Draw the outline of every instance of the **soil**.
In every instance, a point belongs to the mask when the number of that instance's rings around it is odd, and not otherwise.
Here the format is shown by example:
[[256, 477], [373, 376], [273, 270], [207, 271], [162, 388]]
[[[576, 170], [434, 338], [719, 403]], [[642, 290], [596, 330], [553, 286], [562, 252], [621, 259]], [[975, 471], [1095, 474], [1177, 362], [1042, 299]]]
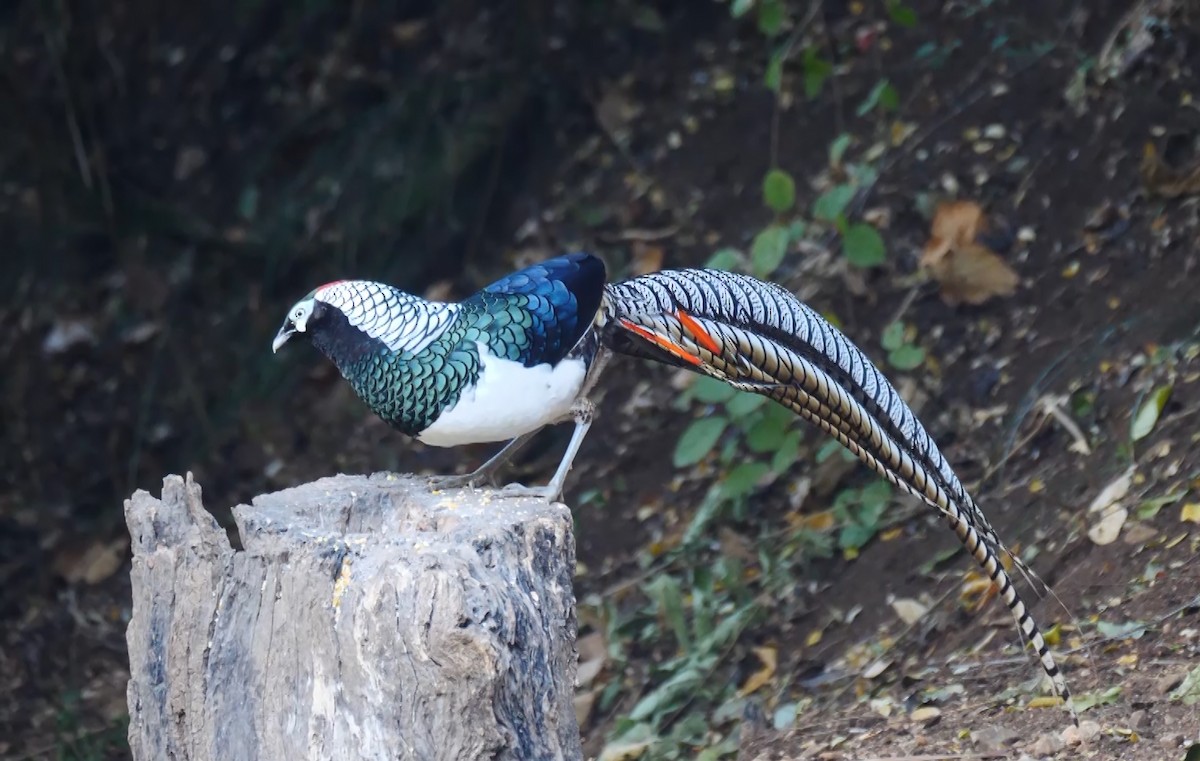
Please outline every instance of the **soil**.
[[[814, 22], [842, 54], [837, 85], [806, 101], [797, 62], [784, 82], [794, 101], [780, 112], [761, 82], [768, 48], [751, 23], [734, 23], [723, 4], [700, 12], [672, 2], [657, 6], [666, 29], [595, 41], [595, 75], [576, 105], [555, 113], [552, 135], [519, 144], [519, 170], [503, 177], [474, 257], [448, 281], [408, 283], [457, 298], [519, 264], [575, 246], [598, 251], [622, 277], [652, 248], [663, 249], [662, 267], [698, 266], [723, 245], [741, 248], [772, 218], [759, 195], [762, 175], [774, 163], [798, 177], [798, 208], [807, 210], [827, 180], [828, 144], [840, 131], [855, 134], [858, 155], [897, 120], [913, 125], [913, 136], [884, 152], [878, 182], [855, 209], [879, 223], [889, 248], [887, 264], [864, 273], [846, 265], [834, 235], [792, 252], [775, 278], [841, 323], [846, 333], [885, 368], [879, 333], [897, 317], [909, 322], [931, 361], [917, 371], [889, 371], [1008, 544], [1037, 551], [1032, 563], [1055, 597], [1025, 593], [1039, 622], [1062, 629], [1056, 650], [1075, 696], [1109, 698], [1082, 713], [1084, 742], [1077, 746], [1062, 707], [1031, 708], [1038, 666], [1020, 652], [1011, 618], [996, 601], [974, 609], [959, 599], [968, 565], [960, 553], [939, 563], [957, 543], [936, 517], [897, 499], [898, 533], [870, 543], [857, 558], [811, 562], [793, 600], [739, 640], [740, 655], [767, 643], [780, 653], [774, 677], [751, 696], [767, 717], [786, 700], [807, 706], [788, 730], [741, 723], [741, 758], [1070, 758], [1182, 760], [1189, 743], [1200, 743], [1200, 708], [1169, 696], [1200, 657], [1200, 525], [1184, 519], [1183, 506], [1200, 500], [1200, 458], [1194, 426], [1199, 405], [1196, 196], [1162, 199], [1141, 180], [1143, 144], [1155, 140], [1170, 162], [1189, 161], [1200, 119], [1189, 89], [1200, 64], [1200, 19], [1182, 3], [998, 2], [978, 4], [913, 2], [920, 23], [855, 46], [869, 24], [855, 4], [828, 3]], [[222, 369], [264, 350], [294, 292], [264, 293], [237, 341], [213, 346], [195, 315], [167, 341], [88, 342], [48, 355], [41, 343], [64, 315], [104, 326], [105, 281], [118, 273], [102, 265], [59, 288], [26, 282], [3, 313], [7, 444], [0, 500], [0, 758], [122, 758], [129, 589], [120, 502], [136, 486], [156, 491], [162, 474], [192, 469], [210, 505], [244, 502], [257, 493], [337, 472], [470, 470], [488, 455], [487, 446], [449, 452], [424, 448], [385, 428], [313, 354], [297, 351], [262, 382], [282, 385], [241, 402], [233, 416], [206, 414], [205, 401], [222, 389]], [[674, 370], [620, 362], [597, 389], [600, 414], [576, 461], [564, 499], [577, 514], [580, 601], [638, 577], [640, 553], [685, 526], [716, 470], [675, 471], [669, 455], [690, 417], [673, 406], [682, 380]], [[975, 306], [946, 304], [935, 285], [914, 275], [930, 227], [922, 206], [953, 195], [982, 203], [1007, 241], [996, 246], [1022, 277], [1017, 293]], [[1075, 78], [1142, 5], [1169, 20], [1126, 71], [1079, 88]], [[812, 456], [822, 441], [810, 434], [794, 473], [756, 494], [749, 517], [723, 528], [748, 536], [784, 519], [797, 483], [824, 473]], [[1135, 510], [1116, 541], [1101, 545], [1089, 538], [1091, 500], [1134, 465], [1129, 506], [1182, 492], [1159, 509]], [[568, 430], [544, 434], [510, 474], [534, 482], [552, 473]], [[899, 112], [883, 121], [854, 111], [884, 72], [902, 96]], [[1169, 383], [1171, 395], [1150, 435], [1131, 443], [1132, 418], [1150, 390]], [[623, 705], [593, 713], [583, 727], [587, 751], [599, 754]], [[185, 367], [195, 357], [196, 373], [171, 372], [161, 400], [139, 408], [160, 362]], [[853, 658], [887, 639], [889, 667], [868, 680]], [[924, 600], [930, 611], [913, 627], [904, 626], [890, 603], [899, 597]], [[1146, 622], [1141, 634], [1102, 638], [1095, 622]], [[954, 687], [932, 712], [916, 713], [921, 690]], [[1059, 403], [1087, 439], [1087, 452], [1045, 404]], [[830, 496], [813, 492], [800, 510], [825, 510]], [[647, 668], [636, 661], [615, 678], [637, 681]], [[865, 473], [850, 469], [836, 483], [864, 483]], [[162, 437], [126, 435], [134, 425]]]

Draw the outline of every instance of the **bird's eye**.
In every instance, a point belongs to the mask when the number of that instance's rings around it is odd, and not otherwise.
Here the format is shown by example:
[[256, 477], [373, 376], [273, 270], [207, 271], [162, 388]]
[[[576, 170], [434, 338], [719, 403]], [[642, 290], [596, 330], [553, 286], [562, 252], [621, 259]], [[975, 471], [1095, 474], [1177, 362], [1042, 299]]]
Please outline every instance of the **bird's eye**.
[[295, 319], [299, 319], [303, 317], [303, 310], [301, 309], [297, 309], [294, 314]]

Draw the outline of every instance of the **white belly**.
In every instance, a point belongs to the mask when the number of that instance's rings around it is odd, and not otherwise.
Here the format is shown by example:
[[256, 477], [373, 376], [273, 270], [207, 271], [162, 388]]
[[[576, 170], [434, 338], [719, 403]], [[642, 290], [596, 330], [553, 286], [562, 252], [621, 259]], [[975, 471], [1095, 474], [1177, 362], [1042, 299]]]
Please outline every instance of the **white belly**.
[[464, 391], [455, 405], [442, 412], [434, 422], [416, 437], [424, 443], [442, 448], [475, 443], [504, 441], [534, 430], [560, 419], [570, 410], [583, 385], [586, 369], [583, 360], [564, 360], [554, 367], [548, 364], [526, 367], [519, 362], [496, 357], [482, 344], [477, 344], [482, 363], [480, 377], [475, 387]]

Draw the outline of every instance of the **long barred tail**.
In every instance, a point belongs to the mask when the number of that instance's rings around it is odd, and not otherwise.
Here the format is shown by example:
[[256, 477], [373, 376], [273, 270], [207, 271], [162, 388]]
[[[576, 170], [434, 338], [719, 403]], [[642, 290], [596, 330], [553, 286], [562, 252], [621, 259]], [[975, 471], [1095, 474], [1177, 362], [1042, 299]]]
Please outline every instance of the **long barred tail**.
[[913, 412], [871, 361], [838, 330], [781, 286], [725, 271], [691, 269], [662, 271], [607, 286], [599, 319], [606, 344], [615, 352], [663, 362], [717, 378], [737, 388], [767, 396], [828, 432], [886, 480], [937, 509], [1001, 593], [1021, 632], [1034, 649], [1057, 694], [1070, 706], [1069, 690], [1038, 627], [1001, 564], [999, 553], [1011, 555]]

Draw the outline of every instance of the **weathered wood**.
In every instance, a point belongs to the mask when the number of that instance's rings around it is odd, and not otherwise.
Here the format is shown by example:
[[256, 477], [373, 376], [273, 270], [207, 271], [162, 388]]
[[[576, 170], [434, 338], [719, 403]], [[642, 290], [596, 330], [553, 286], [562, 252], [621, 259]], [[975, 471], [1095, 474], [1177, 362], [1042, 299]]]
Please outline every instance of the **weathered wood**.
[[388, 475], [332, 477], [258, 498], [233, 510], [244, 549], [233, 550], [226, 534], [202, 506], [200, 488], [189, 476], [165, 478], [161, 500], [140, 489], [125, 505], [133, 552], [133, 614], [127, 633], [131, 664], [129, 737], [134, 761], [297, 761], [301, 759], [577, 759], [582, 753], [572, 702], [576, 668], [573, 575], [575, 552], [570, 513], [564, 505], [469, 491], [430, 492], [421, 481]]

